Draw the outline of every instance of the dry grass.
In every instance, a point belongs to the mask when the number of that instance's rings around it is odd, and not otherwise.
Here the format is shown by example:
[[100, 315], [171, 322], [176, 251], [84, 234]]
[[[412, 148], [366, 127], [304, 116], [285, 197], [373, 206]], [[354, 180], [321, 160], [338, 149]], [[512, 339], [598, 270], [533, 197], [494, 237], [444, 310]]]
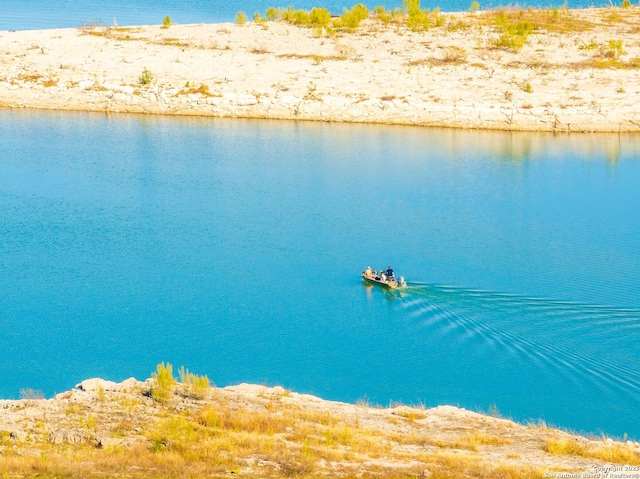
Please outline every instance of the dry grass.
[[511, 24], [524, 23], [531, 24], [533, 31], [543, 31], [560, 33], [581, 32], [589, 31], [595, 28], [596, 24], [583, 18], [577, 18], [571, 10], [554, 8], [546, 10], [528, 8], [530, 9], [518, 9], [487, 11], [477, 16], [481, 24], [488, 25], [498, 25], [505, 21]]
[[430, 469], [431, 474], [430, 479], [463, 479], [471, 478], [490, 479], [494, 478], [507, 479], [540, 479], [544, 477], [546, 470], [528, 465], [494, 464], [488, 464], [478, 460], [477, 456], [451, 453], [438, 453], [428, 458], [434, 462]]
[[640, 465], [640, 457], [636, 451], [631, 447], [618, 443], [613, 443], [607, 446], [595, 446], [579, 442], [574, 439], [559, 439], [554, 437], [549, 439], [545, 443], [544, 450], [550, 454], [559, 455], [570, 455], [601, 460], [607, 462], [618, 464], [631, 465]]
[[300, 54], [290, 53], [288, 54], [280, 54], [276, 56], [279, 58], [308, 59], [312, 60], [315, 65], [319, 64], [325, 61], [343, 61], [349, 58], [345, 55], [330, 55], [308, 54]]
[[[195, 94], [199, 94], [205, 97], [218, 97], [222, 96], [218, 93], [212, 93], [209, 88], [209, 86], [205, 84], [201, 84], [199, 87], [191, 86], [187, 85], [176, 93], [173, 95], [177, 97], [185, 95]], [[189, 394], [193, 396], [201, 399], [205, 397], [206, 393], [194, 387], [190, 389]]]
[[[477, 450], [510, 444], [510, 440], [487, 432], [469, 432], [447, 441], [436, 440], [422, 422], [428, 418], [427, 410], [400, 406], [387, 412], [353, 405], [347, 415], [301, 404], [291, 397], [291, 393], [258, 395], [256, 399], [249, 401], [225, 395], [199, 400], [177, 393], [165, 403], [160, 404], [142, 394], [132, 397], [101, 391], [89, 407], [70, 401], [61, 412], [67, 429], [73, 425], [85, 431], [94, 431], [97, 437], [110, 436], [120, 440], [98, 448], [92, 438], [75, 444], [53, 444], [47, 439], [53, 427], [49, 418], [34, 426], [39, 432], [23, 442], [12, 439], [7, 431], [0, 431], [0, 477], [84, 478], [111, 477], [149, 478], [224, 477], [235, 475], [251, 478], [265, 477], [282, 478], [360, 477], [365, 478], [379, 477], [405, 479], [422, 477], [443, 478], [481, 478], [500, 477], [518, 479], [544, 477], [538, 469], [530, 466], [513, 466], [494, 460], [486, 462]], [[399, 426], [373, 427], [371, 421], [379, 415], [397, 419]], [[109, 415], [97, 410], [97, 406], [114, 411]], [[155, 414], [144, 415], [151, 406]]]
[[17, 79], [23, 82], [25, 82], [34, 83], [39, 81], [42, 79], [42, 75], [38, 74], [29, 74], [26, 73], [22, 74], [18, 74]]

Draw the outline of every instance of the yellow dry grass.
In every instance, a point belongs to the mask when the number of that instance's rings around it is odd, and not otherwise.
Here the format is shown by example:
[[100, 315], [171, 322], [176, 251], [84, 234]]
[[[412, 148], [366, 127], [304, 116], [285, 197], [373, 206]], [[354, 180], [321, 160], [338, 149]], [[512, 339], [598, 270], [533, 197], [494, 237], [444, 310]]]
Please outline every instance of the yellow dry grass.
[[[38, 426], [40, 433], [23, 444], [13, 441], [5, 431], [0, 436], [0, 477], [82, 478], [109, 477], [152, 478], [217, 477], [240, 474], [244, 477], [293, 477], [308, 478], [331, 477], [368, 477], [413, 478], [422, 476], [458, 478], [477, 477], [501, 477], [518, 478], [543, 477], [533, 468], [517, 468], [498, 462], [488, 465], [477, 455], [464, 451], [477, 451], [480, 446], [490, 447], [508, 444], [508, 440], [484, 433], [466, 433], [458, 441], [440, 442], [430, 439], [417, 422], [426, 418], [427, 414], [421, 410], [406, 408], [398, 418], [402, 426], [411, 428], [412, 434], [361, 426], [358, 407], [353, 415], [346, 417], [296, 404], [285, 396], [267, 396], [252, 404], [244, 404], [222, 397], [201, 401], [189, 400], [187, 407], [178, 407], [170, 401], [166, 404], [146, 402], [157, 411], [152, 415], [144, 415], [142, 401], [110, 396], [104, 393], [98, 404], [117, 410], [121, 417], [116, 420], [100, 412], [72, 402], [61, 410], [61, 416], [67, 423], [83, 430], [95, 431], [98, 436], [136, 437], [131, 444], [120, 443], [99, 447], [89, 441], [78, 444], [55, 445], [46, 439], [53, 425], [45, 418]], [[420, 453], [407, 452], [403, 447], [419, 448]], [[447, 452], [452, 449], [463, 449], [462, 454]]]
[[552, 437], [546, 440], [545, 445], [545, 451], [555, 455], [570, 455], [601, 460], [609, 463], [629, 465], [640, 465], [640, 457], [636, 451], [630, 446], [619, 443], [612, 443], [606, 446], [595, 446], [580, 442], [574, 439], [569, 439]]

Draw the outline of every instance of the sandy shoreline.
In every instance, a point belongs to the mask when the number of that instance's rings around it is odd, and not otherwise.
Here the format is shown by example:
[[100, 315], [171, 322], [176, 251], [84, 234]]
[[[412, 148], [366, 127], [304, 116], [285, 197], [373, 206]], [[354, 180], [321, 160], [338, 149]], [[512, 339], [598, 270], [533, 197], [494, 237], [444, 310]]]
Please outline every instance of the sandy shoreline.
[[[494, 45], [501, 31], [489, 18], [492, 12], [443, 14], [443, 25], [415, 33], [403, 25], [386, 25], [371, 17], [354, 33], [322, 34], [311, 29], [279, 22], [236, 24], [205, 24], [116, 28], [110, 27], [0, 32], [0, 107], [180, 115], [382, 123], [480, 129], [544, 131], [640, 132], [640, 108], [636, 100], [640, 89], [640, 7], [560, 11], [559, 20], [535, 29], [518, 52]], [[151, 74], [147, 85], [140, 82], [145, 68]], [[611, 45], [620, 40], [618, 51]]]

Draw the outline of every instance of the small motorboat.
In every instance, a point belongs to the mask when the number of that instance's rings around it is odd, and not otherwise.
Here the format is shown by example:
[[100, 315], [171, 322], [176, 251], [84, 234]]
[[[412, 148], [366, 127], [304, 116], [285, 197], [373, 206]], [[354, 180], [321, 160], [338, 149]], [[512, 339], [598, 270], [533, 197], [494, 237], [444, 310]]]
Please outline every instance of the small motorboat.
[[392, 271], [392, 277], [388, 277], [385, 270], [383, 270], [379, 273], [375, 270], [372, 271], [370, 267], [366, 267], [368, 268], [362, 272], [362, 276], [363, 280], [370, 282], [375, 283], [388, 288], [393, 289], [406, 287], [406, 283], [405, 278], [401, 276], [396, 278]]

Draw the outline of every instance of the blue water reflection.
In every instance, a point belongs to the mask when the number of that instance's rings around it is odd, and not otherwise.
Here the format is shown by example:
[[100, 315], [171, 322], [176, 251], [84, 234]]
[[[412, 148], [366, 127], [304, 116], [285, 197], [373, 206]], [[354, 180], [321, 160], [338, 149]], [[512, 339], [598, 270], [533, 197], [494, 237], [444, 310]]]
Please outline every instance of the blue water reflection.
[[[474, 409], [496, 408], [519, 420], [535, 419], [577, 430], [638, 437], [640, 385], [637, 333], [640, 326], [640, 254], [635, 244], [639, 234], [640, 136], [564, 135], [466, 131], [384, 126], [0, 111], [0, 349], [2, 356], [1, 397], [17, 397], [21, 388], [41, 389], [48, 395], [68, 388], [84, 378], [99, 376], [114, 380], [148, 377], [158, 362], [168, 361], [209, 377], [219, 385], [248, 382], [275, 384], [337, 400], [354, 401], [363, 397], [382, 405], [394, 400], [428, 405], [452, 404]], [[358, 273], [368, 265], [379, 268], [389, 264], [411, 282], [405, 291], [392, 293], [363, 285]]]

